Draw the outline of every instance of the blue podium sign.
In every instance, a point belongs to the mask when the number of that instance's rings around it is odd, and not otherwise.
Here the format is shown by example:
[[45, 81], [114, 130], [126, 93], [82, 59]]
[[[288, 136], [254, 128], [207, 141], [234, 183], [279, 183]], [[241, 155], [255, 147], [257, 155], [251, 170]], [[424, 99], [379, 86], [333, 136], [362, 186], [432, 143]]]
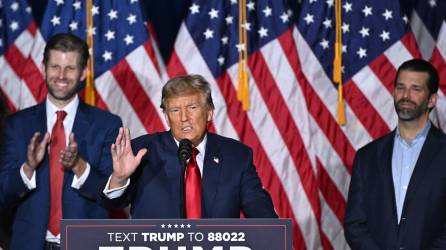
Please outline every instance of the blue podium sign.
[[125, 220], [77, 220], [63, 219], [61, 229], [61, 250], [68, 250], [174, 250], [288, 250], [292, 249], [291, 219], [205, 219], [197, 220], [169, 219], [143, 220], [139, 219]]

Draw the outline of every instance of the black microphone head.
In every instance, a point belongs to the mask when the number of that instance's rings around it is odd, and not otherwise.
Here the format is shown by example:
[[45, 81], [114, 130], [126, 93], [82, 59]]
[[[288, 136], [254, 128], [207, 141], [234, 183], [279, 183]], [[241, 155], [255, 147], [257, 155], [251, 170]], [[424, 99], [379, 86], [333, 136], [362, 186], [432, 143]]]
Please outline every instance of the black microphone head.
[[192, 153], [192, 144], [190, 140], [186, 139], [182, 139], [179, 143], [178, 153], [178, 157], [180, 161], [180, 162], [184, 163], [191, 157]]

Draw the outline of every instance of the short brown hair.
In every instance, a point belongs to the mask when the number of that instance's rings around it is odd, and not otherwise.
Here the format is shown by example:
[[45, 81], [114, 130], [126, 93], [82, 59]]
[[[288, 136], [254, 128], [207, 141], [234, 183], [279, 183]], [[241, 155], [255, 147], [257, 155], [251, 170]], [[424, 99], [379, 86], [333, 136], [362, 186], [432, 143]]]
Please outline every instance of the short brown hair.
[[60, 33], [51, 37], [48, 41], [45, 47], [44, 51], [43, 62], [45, 66], [47, 66], [50, 50], [55, 50], [65, 52], [75, 52], [79, 55], [78, 60], [78, 64], [79, 68], [83, 70], [87, 65], [89, 54], [88, 46], [85, 41], [78, 37], [72, 34], [68, 33]]
[[206, 104], [207, 104], [209, 108], [214, 109], [214, 106], [211, 94], [211, 90], [208, 82], [200, 75], [196, 74], [181, 76], [170, 79], [164, 86], [162, 90], [162, 98], [160, 107], [164, 110], [166, 109], [166, 100], [171, 97], [178, 96], [182, 96], [190, 94], [199, 93], [203, 94], [206, 100]]

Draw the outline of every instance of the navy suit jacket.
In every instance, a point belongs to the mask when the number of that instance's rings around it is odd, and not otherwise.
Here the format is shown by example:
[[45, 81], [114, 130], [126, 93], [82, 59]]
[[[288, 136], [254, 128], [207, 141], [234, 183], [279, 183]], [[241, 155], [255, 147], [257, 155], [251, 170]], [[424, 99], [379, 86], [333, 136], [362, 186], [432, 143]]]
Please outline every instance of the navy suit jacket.
[[[4, 146], [0, 155], [0, 194], [3, 199], [4, 206], [15, 208], [16, 212], [13, 224], [13, 233], [11, 245], [11, 250], [39, 250], [43, 249], [48, 224], [50, 200], [50, 185], [48, 161], [48, 152], [36, 171], [36, 189], [28, 190], [23, 181], [20, 174], [20, 168], [26, 160], [27, 145], [35, 132], [40, 132], [42, 137], [47, 131], [46, 111], [45, 102], [18, 112], [7, 118], [4, 129]], [[117, 116], [90, 106], [80, 101], [73, 126], [73, 132], [78, 145], [79, 155], [92, 166], [90, 173], [82, 187], [78, 190], [71, 187], [74, 174], [70, 171], [65, 171], [63, 184], [62, 205], [63, 218], [108, 218], [108, 212], [97, 203], [101, 187], [98, 185], [112, 173], [112, 166], [110, 146], [115, 140], [119, 130], [122, 125], [121, 119]]]
[[403, 207], [400, 223], [398, 225], [392, 173], [392, 156], [395, 131], [371, 143], [360, 149], [355, 157], [345, 217], [345, 236], [352, 250], [359, 249], [446, 249], [446, 136], [438, 129], [432, 126], [420, 153], [410, 180]]
[[[202, 218], [240, 218], [240, 210], [248, 217], [277, 217], [270, 196], [263, 188], [252, 161], [252, 152], [250, 148], [235, 140], [213, 134], [208, 132], [202, 179]], [[143, 148], [147, 148], [148, 152], [143, 158], [137, 169], [130, 179], [131, 184], [122, 197], [110, 200], [103, 196], [103, 204], [108, 207], [121, 207], [132, 203], [131, 210], [132, 218], [181, 218], [180, 199], [180, 185], [181, 167], [177, 155], [178, 147], [170, 131], [142, 136], [131, 141], [134, 153]]]

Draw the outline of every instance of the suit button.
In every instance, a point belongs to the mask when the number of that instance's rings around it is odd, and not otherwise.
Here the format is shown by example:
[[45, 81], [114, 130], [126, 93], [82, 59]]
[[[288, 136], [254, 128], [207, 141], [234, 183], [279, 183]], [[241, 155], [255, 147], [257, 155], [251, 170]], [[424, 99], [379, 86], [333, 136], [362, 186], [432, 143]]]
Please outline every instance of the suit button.
[[406, 217], [402, 217], [401, 219], [401, 223], [402, 222], [406, 220]]
[[402, 247], [399, 247], [399, 250], [404, 250], [406, 248]]

